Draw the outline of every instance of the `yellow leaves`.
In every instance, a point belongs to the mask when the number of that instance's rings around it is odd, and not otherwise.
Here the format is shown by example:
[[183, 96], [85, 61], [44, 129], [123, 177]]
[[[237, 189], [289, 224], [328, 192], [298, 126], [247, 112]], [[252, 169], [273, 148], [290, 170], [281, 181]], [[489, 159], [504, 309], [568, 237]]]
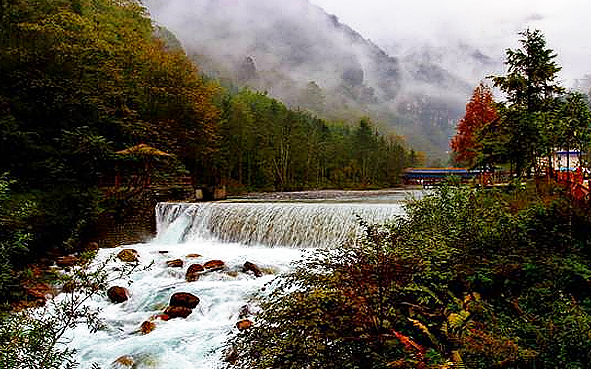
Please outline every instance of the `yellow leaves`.
[[458, 330], [463, 327], [470, 316], [469, 312], [465, 310], [463, 310], [458, 313], [452, 313], [448, 315], [447, 320], [450, 329], [454, 330]]

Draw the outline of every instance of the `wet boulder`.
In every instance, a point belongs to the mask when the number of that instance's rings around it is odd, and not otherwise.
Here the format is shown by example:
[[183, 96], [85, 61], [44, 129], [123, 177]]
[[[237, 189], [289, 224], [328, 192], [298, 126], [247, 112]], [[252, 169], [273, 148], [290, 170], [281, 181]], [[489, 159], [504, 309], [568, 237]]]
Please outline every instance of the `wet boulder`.
[[241, 331], [246, 330], [252, 327], [253, 323], [253, 322], [247, 319], [242, 319], [244, 320], [241, 320], [236, 323], [236, 327]]
[[221, 270], [225, 268], [225, 264], [223, 261], [219, 260], [211, 260], [207, 262], [202, 266], [207, 270], [210, 271]]
[[140, 329], [141, 333], [143, 334], [147, 334], [151, 332], [156, 328], [156, 324], [154, 322], [150, 321], [145, 321], [141, 324]]
[[190, 308], [185, 307], [181, 306], [170, 306], [165, 309], [164, 314], [168, 316], [170, 318], [168, 319], [181, 318], [185, 318], [189, 316], [192, 312], [192, 309]]
[[258, 267], [258, 266], [253, 263], [247, 261], [243, 266], [243, 272], [252, 272], [257, 278], [262, 276], [262, 273]]
[[123, 249], [117, 254], [117, 258], [124, 262], [138, 262], [139, 260], [137, 251], [133, 249]]
[[153, 320], [159, 319], [163, 321], [168, 321], [170, 318], [171, 317], [166, 314], [162, 313], [161, 314], [157, 314], [152, 316], [151, 319], [155, 319]]
[[198, 297], [190, 293], [184, 292], [179, 292], [173, 294], [170, 299], [169, 306], [172, 307], [185, 307], [191, 309], [196, 307], [200, 301]]
[[198, 297], [190, 293], [184, 292], [179, 292], [173, 294], [170, 299], [169, 306], [165, 310], [163, 314], [164, 315], [171, 319], [176, 318], [185, 318], [192, 313], [192, 309], [196, 307], [200, 301]]
[[173, 259], [175, 260], [170, 260], [166, 262], [167, 266], [170, 267], [182, 267], [183, 265], [183, 261], [180, 259]]
[[187, 270], [185, 278], [187, 282], [191, 282], [196, 281], [199, 277], [200, 274], [205, 270], [203, 266], [200, 264], [192, 264]]
[[127, 301], [129, 297], [129, 293], [127, 289], [123, 287], [117, 286], [112, 286], [114, 287], [109, 288], [107, 292], [107, 295], [110, 300], [114, 303], [121, 303]]
[[129, 355], [124, 355], [115, 360], [111, 365], [110, 368], [115, 369], [120, 369], [131, 368], [134, 366], [135, 362], [133, 358]]

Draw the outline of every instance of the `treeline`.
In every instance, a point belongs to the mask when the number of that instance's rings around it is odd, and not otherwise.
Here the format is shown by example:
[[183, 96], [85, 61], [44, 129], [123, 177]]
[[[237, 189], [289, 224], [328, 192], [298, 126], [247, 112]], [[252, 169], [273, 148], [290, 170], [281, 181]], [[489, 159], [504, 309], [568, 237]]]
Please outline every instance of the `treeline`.
[[545, 168], [553, 168], [553, 154], [559, 150], [577, 150], [582, 163], [588, 166], [589, 160], [588, 153], [591, 146], [591, 111], [589, 105], [589, 96], [576, 92], [568, 92], [557, 81], [561, 68], [555, 61], [556, 55], [552, 49], [548, 48], [543, 34], [538, 30], [527, 30], [521, 33], [521, 48], [507, 51], [506, 63], [508, 70], [506, 75], [492, 77], [493, 85], [501, 90], [506, 96], [506, 102], [495, 102], [490, 88], [482, 83], [475, 89], [470, 101], [466, 106], [466, 116], [459, 122], [456, 135], [452, 140], [451, 144], [457, 162], [472, 167], [488, 167], [503, 166], [518, 176], [541, 175]]
[[[19, 210], [18, 222], [12, 221], [14, 212], [6, 210], [1, 220], [1, 237], [8, 249], [18, 246], [28, 256], [54, 248], [59, 252], [77, 247], [81, 241], [90, 238], [100, 214], [120, 211], [101, 194], [99, 182], [117, 175], [123, 178], [148, 170], [190, 175], [195, 187], [227, 185], [232, 190], [277, 190], [328, 187], [390, 186], [398, 183], [401, 169], [416, 162], [419, 156], [407, 150], [399, 137], [379, 135], [367, 119], [354, 127], [322, 121], [307, 113], [288, 109], [284, 104], [260, 93], [223, 87], [216, 81], [206, 80], [178, 47], [170, 33], [154, 26], [141, 4], [133, 0], [0, 0], [0, 171], [3, 189], [3, 205]], [[144, 142], [170, 155], [163, 159], [154, 158], [155, 165], [122, 158], [117, 152]], [[8, 279], [13, 278], [12, 265], [27, 262], [29, 258], [15, 257], [6, 262]], [[33, 236], [16, 242], [9, 236], [20, 232]], [[166, 37], [166, 43], [157, 37]]]
[[242, 185], [249, 189], [279, 190], [336, 187], [341, 188], [367, 186], [390, 186], [398, 184], [403, 167], [418, 163], [418, 154], [406, 149], [400, 137], [394, 135], [384, 136], [378, 133], [368, 119], [361, 119], [356, 127], [340, 124], [330, 124], [306, 112], [290, 110], [281, 103], [265, 95], [245, 89], [235, 94], [226, 94], [221, 105], [220, 138], [215, 178], [225, 183]]

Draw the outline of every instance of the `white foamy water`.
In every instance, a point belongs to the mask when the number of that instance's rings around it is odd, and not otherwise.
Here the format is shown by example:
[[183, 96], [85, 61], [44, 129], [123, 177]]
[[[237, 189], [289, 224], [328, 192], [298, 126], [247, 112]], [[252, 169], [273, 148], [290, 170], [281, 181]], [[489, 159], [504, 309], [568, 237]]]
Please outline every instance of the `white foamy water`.
[[[352, 240], [359, 231], [357, 216], [369, 222], [382, 222], [402, 214], [400, 203], [377, 204], [297, 203], [236, 203], [222, 202], [193, 204], [179, 203], [162, 203], [157, 206], [157, 237], [153, 242], [112, 249], [100, 249], [95, 265], [124, 248], [132, 248], [138, 251], [141, 265], [155, 264], [148, 270], [136, 271], [127, 278], [110, 284], [126, 287], [130, 292], [130, 299], [122, 304], [113, 304], [105, 297], [97, 297], [89, 303], [91, 307], [100, 309], [106, 328], [93, 334], [83, 325], [68, 333], [72, 347], [78, 350], [77, 357], [83, 369], [90, 368], [94, 362], [105, 368], [132, 368], [112, 364], [118, 357], [129, 356], [135, 361], [133, 368], [191, 369], [220, 367], [225, 351], [224, 344], [230, 332], [235, 331], [241, 309], [247, 304], [252, 311], [256, 309], [255, 295], [269, 292], [265, 285], [278, 275], [290, 270], [290, 263], [301, 258], [305, 248], [324, 247], [336, 247]], [[176, 292], [190, 292], [200, 298], [200, 303], [186, 319], [155, 320], [156, 329], [145, 335], [138, 331], [142, 323], [165, 310], [171, 295]], [[215, 259], [224, 260], [226, 270], [205, 273], [195, 282], [185, 282], [186, 269], [193, 263], [203, 263]], [[241, 271], [246, 260], [256, 264], [265, 274], [259, 278]], [[166, 260], [181, 259], [185, 262], [182, 268], [167, 267]], [[113, 273], [123, 263], [117, 260], [108, 264]], [[201, 254], [200, 258], [189, 258], [188, 254]], [[257, 317], [249, 316], [256, 323]]]
[[216, 202], [212, 203], [159, 203], [156, 208], [159, 241], [174, 242], [190, 241], [196, 239], [215, 239], [225, 242], [238, 242], [248, 245], [264, 245], [272, 247], [331, 247], [331, 245], [342, 245], [355, 240], [360, 231], [359, 220], [371, 223], [385, 222], [403, 214], [402, 205], [395, 203], [335, 203], [275, 202], [249, 202], [237, 203]]
[[[73, 340], [70, 346], [79, 350], [78, 357], [82, 368], [90, 368], [94, 361], [106, 369], [118, 358], [125, 355], [133, 357], [137, 364], [134, 368], [215, 368], [223, 355], [223, 345], [228, 333], [234, 330], [242, 307], [249, 304], [252, 297], [277, 274], [288, 270], [290, 262], [299, 258], [302, 251], [295, 249], [275, 249], [260, 247], [247, 247], [237, 244], [222, 243], [211, 240], [196, 240], [183, 244], [162, 244], [154, 243], [128, 246], [138, 251], [142, 266], [154, 261], [153, 267], [148, 270], [133, 273], [130, 278], [112, 284], [127, 287], [131, 295], [129, 300], [121, 304], [113, 304], [106, 298], [97, 297], [89, 305], [102, 309], [101, 316], [107, 325], [107, 329], [91, 334], [85, 326], [80, 326], [69, 335]], [[146, 336], [139, 332], [141, 323], [165, 310], [171, 295], [176, 292], [190, 292], [200, 298], [200, 303], [186, 319], [154, 320], [157, 328]], [[184, 278], [187, 269], [191, 263], [202, 263], [214, 259], [220, 259], [226, 263], [226, 270], [206, 273], [194, 282], [186, 282]], [[243, 263], [251, 261], [268, 273], [259, 278], [241, 271]], [[173, 268], [166, 266], [166, 261], [178, 258], [185, 260], [184, 268]], [[100, 250], [97, 261], [103, 260], [113, 253], [118, 253], [122, 248]], [[187, 258], [190, 253], [202, 254], [201, 258]], [[117, 261], [112, 263], [112, 268], [122, 263]], [[159, 252], [168, 251], [166, 255]]]

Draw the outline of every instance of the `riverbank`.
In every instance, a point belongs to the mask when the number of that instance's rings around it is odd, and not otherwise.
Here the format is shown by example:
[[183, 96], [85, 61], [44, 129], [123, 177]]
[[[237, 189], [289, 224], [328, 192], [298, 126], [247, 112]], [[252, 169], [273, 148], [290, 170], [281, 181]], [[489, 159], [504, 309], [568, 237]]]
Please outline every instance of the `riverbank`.
[[560, 187], [528, 187], [500, 191], [441, 186], [435, 189], [423, 198], [409, 204], [404, 221], [369, 228], [363, 241], [353, 247], [319, 252], [276, 283], [277, 289], [263, 304], [256, 324], [244, 334], [235, 334], [229, 343], [235, 347], [237, 368], [295, 367], [305, 362], [317, 368], [332, 368], [336, 362], [343, 367], [448, 369], [458, 367], [483, 368], [586, 368], [591, 360], [591, 242], [587, 234], [591, 225], [591, 205], [568, 197]]
[[[168, 201], [201, 202], [186, 191], [159, 189], [140, 192], [131, 197], [122, 192], [111, 203], [112, 210], [101, 214], [98, 218], [95, 231], [76, 252], [68, 253], [51, 251], [34, 263], [26, 266], [21, 274], [21, 296], [11, 303], [11, 309], [17, 310], [29, 307], [43, 305], [47, 299], [59, 292], [53, 285], [56, 279], [54, 267], [69, 269], [75, 265], [87, 263], [98, 249], [120, 247], [118, 246], [148, 242], [156, 236], [156, 219], [155, 208], [158, 203]], [[396, 203], [407, 199], [409, 190], [415, 196], [419, 195], [420, 186], [407, 186], [400, 188], [373, 190], [320, 190], [281, 192], [260, 192], [234, 196], [230, 196], [227, 200], [219, 200], [225, 202], [315, 202], [336, 203], [340, 202], [355, 203]]]
[[[505, 191], [442, 187], [409, 204], [404, 219], [394, 214], [395, 221], [368, 228], [358, 243], [350, 244], [332, 232], [348, 233], [341, 215], [382, 212], [392, 204], [358, 203], [355, 194], [339, 203], [334, 198], [347, 197], [340, 193], [329, 201], [311, 200], [312, 194], [300, 200], [280, 201], [250, 200], [201, 204], [170, 203], [159, 206], [159, 235], [151, 244], [135, 245], [140, 267], [152, 265], [152, 270], [137, 270], [118, 285], [129, 286], [130, 300], [118, 305], [97, 294], [90, 305], [103, 309], [106, 328], [95, 334], [81, 326], [69, 335], [80, 354], [76, 359], [89, 366], [93, 360], [107, 366], [119, 357], [164, 368], [209, 368], [221, 365], [228, 347], [235, 347], [228, 357], [241, 368], [280, 366], [313, 361], [319, 367], [331, 367], [331, 363], [349, 363], [353, 368], [369, 362], [375, 368], [394, 362], [400, 368], [444, 369], [463, 365], [469, 367], [496, 367], [498, 363], [515, 367], [567, 367], [591, 361], [591, 309], [589, 296], [591, 252], [587, 231], [591, 225], [589, 204], [572, 202], [555, 188], [539, 193], [535, 187]], [[188, 291], [202, 300], [188, 317], [166, 320], [151, 317], [162, 313], [171, 294]], [[221, 259], [225, 267], [188, 282], [185, 277], [193, 263], [205, 263], [211, 259]], [[302, 244], [297, 240], [318, 239], [327, 236], [307, 257], [287, 267]], [[243, 269], [247, 261], [255, 264], [273, 284], [259, 284], [263, 280]], [[244, 310], [252, 325], [241, 330], [235, 326]], [[97, 264], [122, 249], [100, 249]], [[124, 264], [110, 260], [106, 270], [117, 274]], [[145, 320], [156, 330], [145, 333], [141, 329]], [[318, 216], [330, 223], [316, 227]]]

